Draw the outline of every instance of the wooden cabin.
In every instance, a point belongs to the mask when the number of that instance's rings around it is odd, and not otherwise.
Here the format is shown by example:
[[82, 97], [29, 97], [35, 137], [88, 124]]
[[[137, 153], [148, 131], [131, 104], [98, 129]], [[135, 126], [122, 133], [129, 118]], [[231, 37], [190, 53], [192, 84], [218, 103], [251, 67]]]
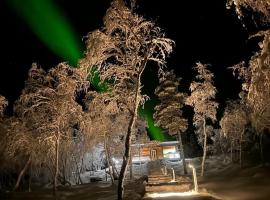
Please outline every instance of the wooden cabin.
[[179, 142], [177, 141], [170, 141], [162, 142], [154, 141], [150, 141], [144, 144], [133, 144], [132, 147], [132, 158], [133, 162], [140, 161], [155, 160], [167, 158], [172, 159], [178, 159], [180, 158], [178, 148]]

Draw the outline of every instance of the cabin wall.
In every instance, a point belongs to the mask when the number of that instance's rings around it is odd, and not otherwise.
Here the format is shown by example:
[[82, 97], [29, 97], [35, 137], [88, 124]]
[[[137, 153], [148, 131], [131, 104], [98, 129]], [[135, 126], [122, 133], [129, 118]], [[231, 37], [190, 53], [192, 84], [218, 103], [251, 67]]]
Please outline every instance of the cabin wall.
[[170, 152], [174, 152], [176, 151], [176, 147], [174, 146], [165, 146], [161, 147], [144, 147], [139, 150], [138, 149], [135, 153], [134, 151], [134, 157], [140, 157], [138, 156], [145, 157], [149, 157], [150, 160], [151, 158], [151, 151], [156, 151], [156, 159], [163, 159], [165, 155], [163, 155]]

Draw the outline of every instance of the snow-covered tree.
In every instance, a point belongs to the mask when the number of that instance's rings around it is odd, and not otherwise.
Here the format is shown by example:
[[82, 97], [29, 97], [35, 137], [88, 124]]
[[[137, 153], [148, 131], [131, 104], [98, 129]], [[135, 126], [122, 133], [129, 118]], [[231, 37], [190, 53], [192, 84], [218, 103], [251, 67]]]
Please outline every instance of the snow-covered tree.
[[188, 126], [187, 120], [183, 116], [182, 109], [185, 102], [186, 94], [178, 91], [180, 79], [176, 77], [173, 71], [165, 72], [160, 74], [159, 85], [156, 89], [155, 94], [159, 97], [160, 102], [155, 108], [154, 118], [158, 126], [159, 126], [167, 130], [170, 135], [174, 136], [178, 136], [180, 151], [181, 158], [183, 159], [183, 163], [184, 173], [187, 173], [185, 160], [184, 151], [181, 135], [185, 132]]
[[[119, 176], [118, 191], [118, 199], [123, 199], [124, 191], [124, 181], [130, 156], [131, 137], [134, 133], [134, 129], [137, 117], [138, 107], [146, 100], [141, 93], [141, 78], [148, 61], [154, 61], [160, 66], [164, 66], [166, 57], [172, 50], [173, 41], [164, 37], [164, 33], [153, 23], [136, 14], [126, 6], [124, 0], [114, 0], [104, 16], [104, 28], [92, 32], [88, 35], [86, 57], [80, 61], [81, 71], [87, 75], [87, 72], [91, 71], [90, 67], [95, 67], [100, 74], [101, 80], [109, 80], [113, 82], [109, 87], [112, 97], [115, 98], [117, 103], [129, 110], [131, 117], [128, 122], [128, 126], [125, 143], [125, 152], [123, 158], [123, 162]], [[125, 91], [129, 91], [127, 94]]]
[[212, 142], [213, 140], [212, 149], [212, 153], [216, 155], [223, 155], [225, 159], [230, 148], [229, 140], [226, 138], [222, 132], [223, 131], [219, 128], [220, 129], [214, 129], [213, 131], [213, 135], [211, 137]]
[[248, 123], [248, 116], [246, 112], [246, 109], [244, 105], [234, 101], [228, 101], [223, 116], [220, 121], [221, 131], [222, 135], [224, 136], [230, 141], [231, 159], [232, 161], [232, 155], [233, 149], [239, 150], [239, 154], [240, 166], [242, 166], [242, 147], [243, 139], [247, 123]]
[[242, 79], [242, 87], [243, 91], [241, 96], [244, 101], [249, 112], [251, 123], [260, 138], [261, 154], [262, 161], [263, 159], [263, 135], [266, 130], [270, 131], [270, 110], [269, 106], [270, 100], [270, 30], [266, 31], [262, 31], [258, 33], [254, 36], [263, 37], [263, 41], [259, 44], [262, 49], [253, 56], [252, 56], [247, 67], [243, 62], [233, 67], [234, 72], [238, 77]]
[[40, 148], [44, 150], [44, 157], [47, 157], [52, 162], [47, 166], [54, 166], [51, 170], [53, 174], [54, 191], [56, 191], [57, 182], [59, 174], [59, 156], [61, 151], [61, 144], [73, 142], [78, 135], [74, 134], [74, 125], [82, 126], [83, 119], [81, 106], [76, 103], [75, 98], [76, 91], [81, 82], [80, 76], [76, 72], [76, 71], [64, 63], [62, 63], [54, 68], [50, 69], [47, 73], [35, 64], [34, 63], [29, 72], [29, 77], [25, 84], [25, 88], [15, 106], [15, 111], [29, 130], [33, 133], [35, 140], [40, 146]]
[[0, 138], [1, 136], [0, 145], [0, 163], [4, 163], [3, 160], [5, 159], [3, 153], [4, 155], [5, 148], [6, 150], [5, 146], [6, 146], [4, 138], [6, 138], [7, 127], [7, 123], [5, 118], [4, 116], [4, 112], [8, 104], [8, 102], [4, 96], [0, 95]]
[[[120, 157], [123, 155], [124, 143], [125, 136], [128, 128], [127, 122], [130, 121], [131, 116], [129, 111], [124, 107], [120, 107], [112, 96], [110, 92], [96, 92], [92, 91], [88, 92], [84, 100], [84, 102], [86, 109], [87, 115], [90, 119], [91, 123], [91, 129], [90, 131], [95, 133], [97, 142], [104, 144], [104, 149], [108, 166], [112, 168], [113, 175], [110, 173], [111, 177], [118, 178], [119, 174], [115, 166], [114, 159], [113, 161], [112, 157]], [[135, 142], [138, 135], [145, 131], [146, 126], [145, 121], [138, 118], [135, 125], [134, 129], [134, 133], [132, 136], [132, 142]]]
[[192, 106], [194, 110], [193, 124], [197, 128], [198, 132], [198, 139], [199, 143], [203, 146], [203, 157], [201, 167], [201, 175], [203, 176], [204, 172], [205, 162], [207, 150], [207, 140], [208, 134], [206, 129], [207, 121], [208, 119], [215, 123], [216, 119], [216, 114], [218, 106], [218, 103], [215, 101], [216, 89], [213, 83], [214, 74], [207, 69], [207, 65], [202, 64], [197, 62], [195, 69], [199, 75], [196, 75], [196, 81], [193, 81], [190, 86], [191, 95], [186, 99], [186, 104]]
[[120, 109], [116, 101], [112, 97], [110, 92], [104, 92], [100, 93], [92, 91], [87, 93], [87, 94], [84, 100], [87, 115], [86, 116], [90, 119], [91, 123], [91, 132], [95, 132], [97, 143], [104, 143], [104, 149], [106, 160], [108, 165], [112, 183], [114, 183], [114, 179], [116, 178], [116, 169], [111, 155], [113, 152], [111, 151], [110, 144], [115, 140], [119, 143], [116, 147], [123, 149], [123, 145], [120, 144], [124, 143], [118, 139], [125, 137], [124, 136], [127, 131], [127, 121], [129, 121], [130, 115], [127, 109]]
[[8, 101], [7, 100], [4, 96], [0, 95], [0, 117], [3, 117], [4, 116], [4, 112], [5, 110], [8, 105]]
[[[5, 159], [9, 161], [8, 163], [15, 163], [21, 168], [15, 185], [14, 190], [18, 189], [21, 181], [25, 173], [29, 170], [29, 175], [33, 174], [32, 173], [31, 166], [35, 166], [34, 170], [37, 170], [38, 166], [39, 166], [45, 161], [47, 157], [42, 154], [46, 151], [38, 145], [38, 141], [37, 143], [34, 136], [32, 133], [19, 118], [12, 117], [6, 121], [6, 126], [7, 124], [5, 139], [5, 149], [4, 151]], [[15, 171], [18, 169], [14, 169]]]
[[233, 6], [235, 8], [237, 15], [241, 18], [244, 16], [243, 11], [243, 9], [250, 9], [256, 12], [262, 16], [262, 20], [266, 22], [270, 22], [270, 1], [268, 0], [227, 0], [227, 7], [230, 8]]

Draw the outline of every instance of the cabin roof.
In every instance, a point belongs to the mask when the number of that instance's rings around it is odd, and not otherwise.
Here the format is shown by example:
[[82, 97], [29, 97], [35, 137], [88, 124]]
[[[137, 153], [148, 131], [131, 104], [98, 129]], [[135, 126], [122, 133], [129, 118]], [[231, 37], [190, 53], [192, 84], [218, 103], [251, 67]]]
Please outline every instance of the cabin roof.
[[156, 141], [152, 142], [154, 141], [150, 141], [146, 143], [139, 144], [135, 143], [137, 144], [132, 144], [131, 146], [139, 148], [140, 147], [158, 146], [162, 147], [163, 146], [175, 146], [179, 144], [179, 142], [177, 141], [170, 141], [158, 142]]

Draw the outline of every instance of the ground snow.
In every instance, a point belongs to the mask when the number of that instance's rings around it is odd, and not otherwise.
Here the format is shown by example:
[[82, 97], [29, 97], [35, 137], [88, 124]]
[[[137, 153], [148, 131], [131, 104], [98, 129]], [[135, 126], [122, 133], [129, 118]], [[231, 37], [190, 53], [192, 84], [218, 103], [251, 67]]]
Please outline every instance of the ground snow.
[[[196, 169], [198, 175], [199, 189], [202, 192], [207, 192], [224, 200], [270, 200], [270, 165], [246, 167], [241, 170], [238, 164], [231, 164], [228, 159], [216, 156], [207, 158], [206, 163], [205, 177], [200, 177], [200, 168], [201, 158], [187, 159], [187, 165], [192, 164]], [[117, 185], [111, 185], [109, 176], [107, 176], [108, 180], [106, 183], [105, 178], [105, 170], [100, 170], [93, 172], [86, 172], [80, 176], [85, 184], [71, 187], [59, 187], [58, 200], [113, 200], [117, 199], [116, 193], [117, 189]], [[44, 189], [39, 189], [31, 193], [25, 192], [8, 193], [4, 195], [0, 195], [0, 199], [15, 200], [54, 200], [51, 189], [43, 188]], [[143, 180], [139, 181], [128, 181], [126, 200], [138, 200], [142, 198]], [[173, 168], [177, 174], [182, 173], [181, 161], [167, 161], [164, 163], [168, 168]], [[138, 175], [147, 173], [147, 165], [146, 163], [142, 165], [133, 165], [133, 171]], [[96, 183], [90, 183], [90, 177], [100, 177], [103, 181]], [[191, 169], [189, 168], [189, 174], [191, 174]], [[167, 200], [173, 198], [163, 198]], [[191, 199], [190, 197], [185, 199]]]
[[[220, 157], [215, 156], [207, 159], [206, 164], [206, 172], [203, 178], [199, 177], [199, 187], [201, 190], [205, 190], [219, 197], [224, 200], [270, 200], [270, 192], [269, 188], [270, 184], [270, 166], [261, 166], [245, 167], [242, 170], [238, 164], [232, 164]], [[200, 172], [199, 165], [196, 163], [197, 171]]]

